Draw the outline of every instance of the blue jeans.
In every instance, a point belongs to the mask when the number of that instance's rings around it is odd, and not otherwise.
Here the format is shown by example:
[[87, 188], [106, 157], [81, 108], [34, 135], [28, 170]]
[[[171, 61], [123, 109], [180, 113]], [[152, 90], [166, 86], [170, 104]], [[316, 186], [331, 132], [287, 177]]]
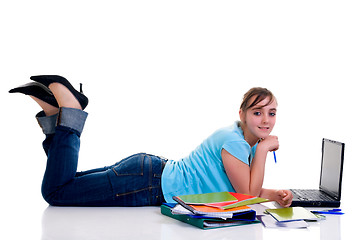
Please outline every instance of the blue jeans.
[[42, 185], [42, 193], [44, 198], [50, 205], [61, 206], [139, 206], [160, 205], [164, 200], [161, 188], [161, 177], [163, 169], [166, 163], [165, 159], [152, 155], [143, 153], [135, 154], [120, 161], [111, 166], [95, 169], [83, 172], [77, 172], [78, 159], [80, 146], [80, 136], [86, 120], [87, 114], [81, 110], [60, 108], [59, 115], [47, 117], [40, 113], [37, 115], [39, 123], [46, 135], [46, 139], [43, 143], [43, 147], [48, 158]]

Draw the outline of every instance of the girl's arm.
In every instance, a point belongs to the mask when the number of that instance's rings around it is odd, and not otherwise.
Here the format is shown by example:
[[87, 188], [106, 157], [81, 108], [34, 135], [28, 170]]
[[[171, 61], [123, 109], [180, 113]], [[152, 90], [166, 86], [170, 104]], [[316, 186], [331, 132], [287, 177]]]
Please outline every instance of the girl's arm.
[[236, 192], [247, 194], [255, 196], [260, 196], [265, 197], [271, 200], [275, 200], [271, 191], [267, 191], [262, 189], [263, 179], [264, 181], [265, 164], [266, 158], [268, 151], [273, 151], [278, 149], [279, 145], [278, 138], [275, 136], [268, 136], [267, 138], [258, 143], [255, 156], [250, 166], [239, 160], [233, 156], [223, 148], [221, 153], [223, 164], [229, 179]]
[[262, 187], [264, 176], [265, 163], [267, 152], [262, 150], [258, 143], [255, 156], [252, 162], [251, 166], [249, 166], [232, 155], [223, 148], [221, 154], [223, 164], [227, 175], [233, 187], [238, 193], [247, 194], [255, 196], [259, 196], [262, 190]]

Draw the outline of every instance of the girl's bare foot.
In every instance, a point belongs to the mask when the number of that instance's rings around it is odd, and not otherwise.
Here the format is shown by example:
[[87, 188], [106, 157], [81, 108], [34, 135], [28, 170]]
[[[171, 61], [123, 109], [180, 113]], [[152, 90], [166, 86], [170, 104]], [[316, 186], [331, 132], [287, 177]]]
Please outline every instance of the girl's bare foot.
[[63, 107], [79, 109], [82, 110], [82, 108], [79, 102], [71, 92], [68, 88], [61, 84], [54, 82], [56, 83], [52, 83], [49, 85], [49, 89], [51, 90], [55, 97], [58, 103], [59, 107]]

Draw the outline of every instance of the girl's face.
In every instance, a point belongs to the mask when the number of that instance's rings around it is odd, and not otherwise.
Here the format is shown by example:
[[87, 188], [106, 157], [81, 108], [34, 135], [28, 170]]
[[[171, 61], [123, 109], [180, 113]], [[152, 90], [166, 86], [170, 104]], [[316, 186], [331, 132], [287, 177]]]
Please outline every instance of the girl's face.
[[275, 99], [269, 105], [269, 96], [245, 112], [240, 111], [241, 122], [246, 125], [243, 127], [246, 129], [245, 134], [248, 136], [244, 136], [252, 141], [257, 141], [262, 138], [266, 138], [271, 132], [274, 127], [276, 120], [277, 103]]

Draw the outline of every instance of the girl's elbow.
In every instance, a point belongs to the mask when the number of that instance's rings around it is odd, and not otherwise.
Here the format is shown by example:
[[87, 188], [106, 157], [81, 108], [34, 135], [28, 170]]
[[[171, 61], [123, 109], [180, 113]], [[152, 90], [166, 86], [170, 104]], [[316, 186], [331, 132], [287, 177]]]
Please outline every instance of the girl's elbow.
[[260, 191], [252, 189], [236, 189], [236, 191], [237, 193], [249, 195], [258, 197], [260, 195]]
[[261, 193], [261, 189], [255, 189], [257, 188], [253, 189], [250, 189], [248, 195], [259, 197]]

